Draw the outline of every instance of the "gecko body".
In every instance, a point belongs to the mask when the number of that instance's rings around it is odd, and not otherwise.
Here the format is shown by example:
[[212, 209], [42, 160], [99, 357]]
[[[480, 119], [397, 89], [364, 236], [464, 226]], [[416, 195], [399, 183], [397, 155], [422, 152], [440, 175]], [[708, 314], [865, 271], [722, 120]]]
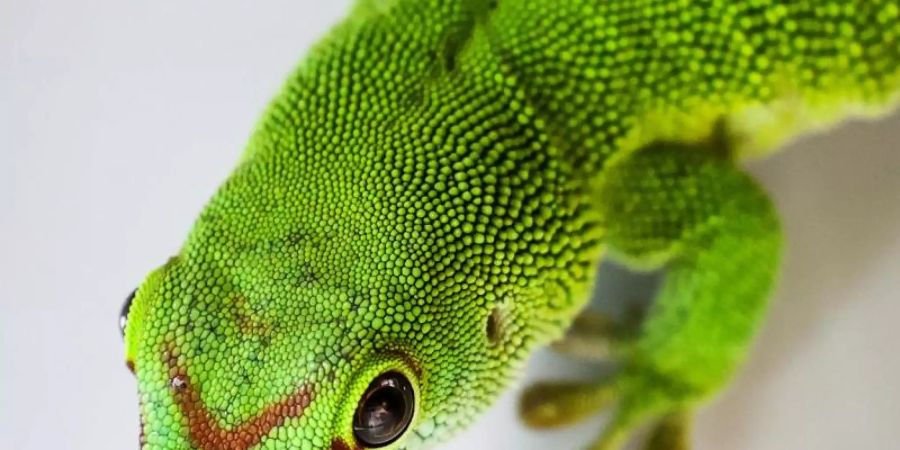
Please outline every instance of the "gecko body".
[[[727, 1], [723, 0], [360, 0], [345, 19], [309, 52], [265, 112], [235, 170], [208, 202], [179, 253], [144, 279], [127, 311], [126, 358], [137, 374], [142, 422], [141, 446], [146, 449], [309, 449], [416, 448], [444, 440], [476, 418], [514, 378], [531, 351], [552, 341], [578, 339], [609, 347], [620, 369], [613, 377], [590, 383], [551, 382], [532, 387], [521, 400], [524, 420], [534, 426], [561, 426], [608, 407], [615, 414], [592, 448], [617, 450], [645, 423], [652, 426], [646, 449], [688, 449], [690, 415], [728, 381], [743, 360], [761, 322], [777, 275], [782, 241], [777, 215], [767, 196], [738, 165], [745, 157], [766, 155], [792, 137], [856, 116], [876, 116], [892, 109], [900, 92], [900, 11], [896, 0]], [[598, 262], [606, 256], [637, 270], [662, 270], [663, 284], [641, 322], [629, 328], [582, 315]]]

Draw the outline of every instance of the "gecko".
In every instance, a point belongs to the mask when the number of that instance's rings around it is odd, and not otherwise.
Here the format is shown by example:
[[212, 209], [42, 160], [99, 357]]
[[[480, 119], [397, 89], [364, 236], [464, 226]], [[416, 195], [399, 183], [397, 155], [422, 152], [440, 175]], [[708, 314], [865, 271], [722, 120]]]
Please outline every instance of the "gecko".
[[[893, 110], [900, 95], [900, 2], [887, 0], [358, 0], [340, 22], [312, 47], [265, 110], [233, 171], [201, 211], [180, 251], [146, 277], [127, 300], [120, 319], [127, 363], [138, 380], [142, 449], [415, 449], [441, 443], [471, 423], [516, 379], [531, 352], [555, 341], [561, 350], [589, 349], [594, 358], [615, 364], [612, 374], [589, 381], [548, 380], [528, 387], [520, 399], [523, 422], [534, 427], [562, 427], [608, 409], [612, 417], [587, 447], [598, 450], [620, 450], [648, 429], [640, 448], [651, 450], [691, 449], [692, 416], [730, 381], [748, 354], [777, 282], [783, 240], [776, 209], [765, 192], [742, 168], [743, 161], [768, 155], [801, 134], [825, 129], [849, 118], [877, 118]], [[655, 297], [634, 319], [620, 323], [586, 310], [597, 266], [602, 259], [662, 275]]]

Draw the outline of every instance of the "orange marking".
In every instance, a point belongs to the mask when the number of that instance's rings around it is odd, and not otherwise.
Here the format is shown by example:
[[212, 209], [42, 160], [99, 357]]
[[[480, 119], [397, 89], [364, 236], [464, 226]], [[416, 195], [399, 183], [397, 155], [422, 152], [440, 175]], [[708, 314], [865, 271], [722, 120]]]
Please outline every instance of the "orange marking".
[[304, 412], [314, 398], [312, 386], [304, 385], [291, 395], [276, 404], [267, 407], [253, 418], [230, 429], [221, 427], [202, 402], [199, 391], [191, 382], [186, 369], [178, 363], [177, 350], [172, 349], [165, 354], [165, 363], [168, 365], [174, 399], [188, 423], [190, 442], [199, 450], [247, 450], [256, 445], [276, 427], [283, 425], [286, 419], [301, 417]]
[[331, 450], [361, 450], [362, 448], [358, 444], [354, 444], [352, 447], [346, 443], [346, 442], [339, 438], [336, 438], [332, 440], [331, 446]]

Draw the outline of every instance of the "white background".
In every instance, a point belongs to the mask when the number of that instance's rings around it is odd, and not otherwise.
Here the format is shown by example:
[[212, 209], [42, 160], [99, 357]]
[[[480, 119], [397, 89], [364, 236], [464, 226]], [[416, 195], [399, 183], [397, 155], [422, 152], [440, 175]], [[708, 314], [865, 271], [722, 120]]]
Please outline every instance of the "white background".
[[[116, 322], [122, 298], [153, 268], [178, 248], [197, 212], [235, 162], [261, 110], [307, 47], [346, 11], [349, 1], [244, 1], [0, 0], [0, 449], [136, 449], [138, 421], [134, 380], [125, 368]], [[783, 282], [755, 353], [732, 388], [699, 416], [696, 449], [821, 450], [894, 448], [900, 440], [900, 207], [900, 116], [876, 124], [856, 122], [828, 134], [805, 139], [781, 155], [752, 167], [773, 194], [783, 214], [789, 241]], [[515, 392], [510, 392], [476, 425], [445, 448], [577, 448], [599, 431], [602, 419], [559, 433], [527, 433], [514, 419]], [[543, 351], [533, 359], [528, 378], [584, 374], [586, 369]]]

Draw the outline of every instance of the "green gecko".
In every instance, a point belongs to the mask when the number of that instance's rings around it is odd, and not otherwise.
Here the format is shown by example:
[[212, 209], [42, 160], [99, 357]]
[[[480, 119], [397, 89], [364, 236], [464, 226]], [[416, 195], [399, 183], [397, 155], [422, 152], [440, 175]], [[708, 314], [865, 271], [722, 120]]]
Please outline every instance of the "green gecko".
[[[144, 449], [309, 449], [414, 448], [439, 442], [470, 423], [513, 380], [531, 351], [555, 340], [606, 349], [618, 368], [613, 376], [590, 383], [549, 382], [529, 388], [521, 403], [526, 423], [557, 427], [610, 407], [614, 414], [591, 448], [618, 450], [646, 425], [651, 431], [643, 449], [689, 449], [691, 415], [727, 383], [741, 364], [762, 321], [778, 271], [782, 238], [776, 212], [767, 196], [738, 165], [744, 158], [767, 154], [797, 134], [829, 126], [850, 116], [872, 116], [890, 111], [900, 94], [900, 9], [896, 0], [360, 0], [341, 23], [311, 50], [264, 113], [238, 165], [201, 213], [181, 251], [145, 279], [127, 304], [123, 321], [127, 362], [138, 378]], [[637, 270], [662, 270], [662, 286], [642, 319], [630, 327], [580, 313], [587, 301], [597, 264], [604, 255]]]

